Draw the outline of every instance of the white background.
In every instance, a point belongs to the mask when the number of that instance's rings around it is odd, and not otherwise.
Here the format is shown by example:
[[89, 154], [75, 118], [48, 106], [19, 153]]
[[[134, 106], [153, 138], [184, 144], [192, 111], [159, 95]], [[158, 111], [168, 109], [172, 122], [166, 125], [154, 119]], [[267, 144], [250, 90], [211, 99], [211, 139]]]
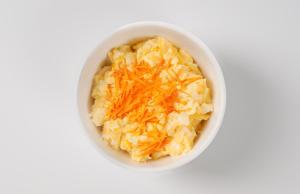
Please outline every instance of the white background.
[[[300, 26], [300, 4], [298, 0], [280, 1], [228, 0], [224, 1], [210, 0], [200, 1], [182, 0], [163, 1], [147, 0], [126, 1], [100, 0], [90, 1], [29, 0], [25, 1], [0, 1], [0, 89], [0, 193], [6, 194], [23, 193], [37, 194], [70, 193], [74, 194], [125, 193], [137, 194], [170, 193], [240, 194], [285, 193], [300, 193], [300, 117]], [[141, 174], [117, 167], [105, 160], [91, 144], [84, 132], [79, 121], [76, 108], [76, 86], [81, 68], [85, 60], [94, 47], [113, 30], [124, 24], [143, 20], [155, 20], [169, 22], [180, 26], [195, 34], [208, 45], [220, 60], [227, 86], [228, 98], [224, 123], [215, 141], [200, 157], [187, 166], [165, 174]]]

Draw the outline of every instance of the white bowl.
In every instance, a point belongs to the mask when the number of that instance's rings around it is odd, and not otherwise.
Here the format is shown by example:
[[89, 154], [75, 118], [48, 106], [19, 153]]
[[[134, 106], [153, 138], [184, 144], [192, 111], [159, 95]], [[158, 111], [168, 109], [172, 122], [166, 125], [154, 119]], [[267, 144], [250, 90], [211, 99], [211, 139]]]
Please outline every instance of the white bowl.
[[[226, 99], [226, 92], [224, 78], [220, 67], [215, 57], [206, 45], [195, 36], [176, 26], [159, 22], [139, 22], [126, 25], [113, 32], [110, 36], [103, 40], [88, 58], [82, 70], [78, 86], [78, 105], [80, 117], [85, 129], [101, 154], [116, 164], [125, 167], [141, 171], [160, 171], [172, 169], [182, 166], [193, 160], [205, 150], [215, 137], [221, 125], [225, 111]], [[123, 152], [114, 150], [105, 143], [101, 137], [101, 135], [91, 121], [89, 113], [89, 98], [93, 76], [98, 69], [100, 64], [105, 60], [110, 49], [129, 42], [135, 40], [155, 36], [160, 36], [164, 37], [179, 47], [191, 54], [196, 62], [200, 67], [209, 84], [212, 89], [212, 93], [214, 110], [210, 118], [204, 127], [203, 134], [199, 137], [191, 151], [181, 156], [175, 157], [167, 157], [160, 159], [143, 163], [138, 163], [130, 159], [129, 155]]]

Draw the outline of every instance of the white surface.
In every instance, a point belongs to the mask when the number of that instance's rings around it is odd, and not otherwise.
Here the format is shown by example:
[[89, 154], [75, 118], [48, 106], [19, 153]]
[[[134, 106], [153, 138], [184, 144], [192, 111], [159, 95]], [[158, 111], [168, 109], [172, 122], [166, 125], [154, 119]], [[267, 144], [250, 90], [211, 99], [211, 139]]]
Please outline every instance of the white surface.
[[[102, 155], [109, 159], [117, 165], [137, 171], [152, 172], [161, 172], [177, 168], [190, 162], [198, 156], [208, 147], [215, 137], [222, 124], [226, 105], [226, 91], [224, 78], [220, 67], [213, 54], [205, 44], [198, 38], [192, 34], [174, 25], [161, 22], [136, 22], [125, 25], [119, 28], [107, 38], [99, 43], [97, 47], [89, 56], [81, 72], [78, 84], [77, 98], [78, 108], [82, 123], [91, 140]], [[104, 65], [103, 61], [107, 61], [107, 54], [112, 48], [147, 37], [152, 37], [155, 36], [161, 36], [166, 38], [180, 48], [184, 49], [188, 53], [193, 56], [195, 61], [200, 67], [201, 71], [209, 83], [212, 89], [212, 96], [214, 97], [212, 102], [214, 110], [209, 119], [204, 126], [203, 131], [195, 143], [193, 149], [188, 153], [180, 157], [165, 157], [158, 160], [154, 160], [143, 163], [139, 163], [132, 160], [128, 154], [111, 148], [103, 139], [99, 133], [99, 129], [94, 125], [90, 117], [90, 96], [94, 75], [100, 69], [99, 64]]]
[[[130, 193], [191, 193], [221, 194], [260, 193], [299, 193], [300, 167], [300, 129], [299, 125], [300, 105], [300, 53], [299, 0], [282, 1], [240, 1], [236, 0], [176, 1], [128, 1], [47, 1], [0, 1], [0, 86], [1, 90], [0, 113], [1, 118], [0, 139], [0, 193], [10, 194], [15, 193], [45, 194], [60, 193], [120, 193], [126, 191]], [[194, 33], [207, 43], [220, 60], [226, 79], [228, 101], [224, 124], [213, 144], [204, 152], [202, 156], [187, 166], [166, 174], [143, 174], [135, 173], [116, 167], [105, 160], [91, 145], [89, 140], [85, 135], [78, 120], [75, 101], [76, 86], [80, 70], [87, 56], [102, 38], [118, 26], [138, 20], [160, 20], [177, 24]]]

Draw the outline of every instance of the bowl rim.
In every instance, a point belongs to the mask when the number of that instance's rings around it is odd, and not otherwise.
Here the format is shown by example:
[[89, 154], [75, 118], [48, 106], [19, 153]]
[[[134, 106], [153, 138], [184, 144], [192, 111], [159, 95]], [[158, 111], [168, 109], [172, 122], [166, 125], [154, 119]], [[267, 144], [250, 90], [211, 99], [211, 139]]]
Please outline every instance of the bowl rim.
[[[226, 90], [225, 81], [222, 70], [216, 58], [212, 52], [205, 43], [201, 40], [195, 35], [188, 31], [176, 25], [164, 22], [158, 21], [138, 21], [140, 22], [129, 23], [122, 26], [113, 31], [104, 37], [89, 54], [84, 63], [81, 69], [77, 83], [77, 93], [76, 98], [78, 115], [81, 124], [84, 129], [86, 135], [89, 137], [90, 141], [94, 146], [101, 154], [105, 158], [113, 163], [117, 166], [120, 166], [124, 168], [140, 172], [157, 172], [168, 171], [186, 165], [192, 161], [205, 151], [208, 146], [212, 143], [221, 127], [224, 117], [226, 106]], [[94, 138], [91, 133], [89, 133], [87, 129], [88, 127], [83, 119], [80, 107], [80, 84], [83, 78], [83, 72], [87, 63], [89, 59], [100, 46], [109, 38], [122, 31], [125, 31], [132, 28], [138, 28], [141, 27], [159, 27], [179, 33], [189, 38], [203, 49], [205, 53], [212, 62], [216, 71], [220, 84], [221, 103], [220, 104], [219, 115], [216, 121], [215, 129], [210, 133], [209, 137], [198, 151], [194, 153], [191, 157], [173, 163], [169, 165], [165, 165], [160, 167], [155, 167], [149, 168], [142, 166], [134, 166], [126, 164], [113, 157], [110, 156], [96, 143]]]

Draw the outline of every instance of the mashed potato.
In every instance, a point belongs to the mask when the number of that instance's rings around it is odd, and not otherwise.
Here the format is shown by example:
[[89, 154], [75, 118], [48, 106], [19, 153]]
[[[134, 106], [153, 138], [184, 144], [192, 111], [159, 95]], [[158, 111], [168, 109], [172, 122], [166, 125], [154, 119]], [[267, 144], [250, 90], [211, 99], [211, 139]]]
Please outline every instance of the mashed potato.
[[116, 150], [123, 150], [129, 153], [132, 159], [136, 161], [143, 161], [160, 158], [164, 156], [175, 156], [180, 155], [189, 151], [193, 148], [194, 141], [199, 131], [199, 127], [202, 121], [208, 120], [213, 109], [210, 92], [205, 79], [191, 56], [181, 49], [177, 48], [165, 39], [160, 37], [155, 37], [133, 45], [125, 45], [112, 49], [108, 54], [111, 64], [101, 69], [95, 76], [91, 95], [93, 102], [91, 109], [91, 117], [93, 122], [97, 127], [101, 127], [103, 138]]

